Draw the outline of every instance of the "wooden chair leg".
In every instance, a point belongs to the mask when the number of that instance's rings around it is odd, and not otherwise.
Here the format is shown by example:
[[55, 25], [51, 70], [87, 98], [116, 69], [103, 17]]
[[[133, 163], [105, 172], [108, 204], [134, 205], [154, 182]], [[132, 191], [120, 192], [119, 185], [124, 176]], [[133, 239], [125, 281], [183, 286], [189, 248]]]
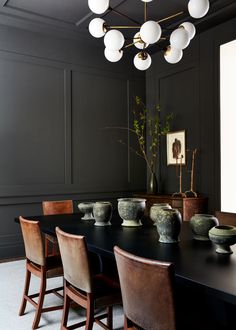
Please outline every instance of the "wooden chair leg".
[[112, 306], [108, 306], [110, 307], [107, 307], [107, 324], [108, 328], [112, 330], [113, 328], [113, 310]]
[[41, 281], [39, 297], [36, 311], [35, 316], [32, 327], [32, 329], [37, 329], [38, 325], [40, 321], [43, 305], [45, 295], [46, 287], [46, 272], [44, 271], [42, 271]]
[[71, 300], [69, 296], [66, 294], [66, 290], [64, 290], [64, 303], [62, 319], [61, 324], [61, 330], [67, 329], [67, 325], [69, 312], [70, 304]]
[[27, 268], [26, 271], [25, 284], [24, 289], [22, 301], [19, 312], [19, 316], [22, 316], [24, 314], [27, 302], [26, 297], [27, 296], [28, 296], [29, 287], [30, 285], [31, 273]]
[[48, 257], [49, 255], [49, 242], [47, 238], [45, 238], [45, 256]]
[[85, 330], [92, 330], [94, 321], [94, 304], [93, 299], [92, 299], [88, 296], [87, 308], [86, 313], [86, 323]]
[[57, 253], [57, 244], [53, 243], [52, 244], [52, 255], [54, 255], [54, 257]]

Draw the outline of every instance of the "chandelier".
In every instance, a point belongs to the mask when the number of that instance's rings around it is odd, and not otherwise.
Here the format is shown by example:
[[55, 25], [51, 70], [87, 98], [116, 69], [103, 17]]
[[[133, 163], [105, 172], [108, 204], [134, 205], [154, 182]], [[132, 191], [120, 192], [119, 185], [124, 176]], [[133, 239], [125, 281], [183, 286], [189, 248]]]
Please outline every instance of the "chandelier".
[[[132, 25], [109, 26], [109, 24], [101, 17], [97, 17], [91, 20], [89, 27], [89, 31], [92, 36], [96, 38], [104, 38], [105, 49], [104, 54], [107, 60], [111, 62], [118, 62], [123, 56], [124, 50], [134, 45], [139, 51], [135, 56], [133, 61], [136, 68], [140, 70], [145, 70], [150, 67], [152, 60], [150, 55], [148, 54], [147, 49], [154, 44], [164, 41], [169, 45], [164, 47], [164, 57], [166, 61], [172, 64], [178, 63], [182, 59], [183, 53], [183, 49], [187, 48], [191, 40], [195, 36], [196, 30], [194, 25], [190, 22], [183, 22], [178, 27], [173, 30], [161, 28], [162, 23], [172, 19], [184, 13], [183, 11], [161, 19], [157, 21], [149, 20], [148, 15], [148, 3], [154, 0], [141, 0], [144, 4], [144, 21], [142, 24], [129, 16], [118, 11], [114, 8], [110, 8], [110, 0], [88, 0], [88, 6], [92, 12], [99, 15], [103, 14], [107, 11], [111, 11], [119, 15], [124, 17], [133, 23]], [[188, 5], [188, 11], [191, 17], [196, 18], [201, 18], [206, 15], [210, 7], [209, 0], [189, 0]], [[125, 38], [121, 31], [125, 29], [131, 29], [135, 32], [132, 38]], [[163, 36], [163, 30], [165, 33]]]

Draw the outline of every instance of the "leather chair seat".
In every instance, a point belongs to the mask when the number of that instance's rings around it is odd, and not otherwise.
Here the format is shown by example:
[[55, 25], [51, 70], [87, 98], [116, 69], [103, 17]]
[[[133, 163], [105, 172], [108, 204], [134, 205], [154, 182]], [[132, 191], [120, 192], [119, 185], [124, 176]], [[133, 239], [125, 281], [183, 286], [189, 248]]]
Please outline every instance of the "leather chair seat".
[[[55, 255], [57, 256], [50, 256], [45, 258], [46, 262], [46, 277], [49, 278], [63, 276], [63, 270], [62, 263], [60, 255]], [[30, 264], [35, 271], [40, 272], [40, 268], [41, 266], [31, 261]]]
[[[100, 308], [100, 307], [118, 304], [120, 303], [122, 299], [121, 297], [120, 286], [118, 282], [114, 281], [105, 275], [101, 274], [99, 274], [93, 277], [94, 300], [94, 308]], [[76, 286], [69, 285], [68, 287], [78, 294], [85, 298], [86, 298], [86, 293], [83, 291], [75, 287]]]
[[106, 306], [113, 305], [120, 303], [122, 299], [121, 298], [121, 294], [119, 282], [117, 282], [113, 280], [105, 275], [101, 274], [97, 274], [99, 275], [94, 276], [94, 283], [93, 281], [94, 286], [94, 290], [95, 294], [94, 293], [95, 303], [95, 308], [106, 305]]

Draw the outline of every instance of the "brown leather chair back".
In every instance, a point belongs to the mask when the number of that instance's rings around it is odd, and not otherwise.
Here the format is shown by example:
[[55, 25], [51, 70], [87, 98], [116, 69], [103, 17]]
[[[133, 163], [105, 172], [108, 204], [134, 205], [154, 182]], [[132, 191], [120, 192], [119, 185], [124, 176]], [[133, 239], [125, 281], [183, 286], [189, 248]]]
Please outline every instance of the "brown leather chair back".
[[24, 241], [25, 251], [27, 259], [41, 266], [45, 266], [44, 247], [41, 235], [41, 233], [38, 221], [32, 221], [25, 219], [24, 218], [20, 216], [19, 218]]
[[73, 213], [73, 201], [71, 200], [65, 200], [61, 201], [44, 201], [42, 202], [43, 212], [44, 215], [64, 214], [69, 214]]
[[219, 211], [215, 211], [215, 215], [219, 221], [219, 223], [225, 225], [229, 225], [236, 226], [236, 213], [232, 213]]
[[169, 263], [156, 261], [139, 257], [136, 256], [122, 250], [117, 245], [114, 249], [120, 281], [124, 312], [125, 316], [135, 324], [143, 329], [156, 330], [172, 330], [176, 329], [173, 293], [173, 287], [172, 289], [174, 273], [173, 265]]
[[77, 288], [88, 293], [92, 293], [92, 279], [89, 261], [88, 256], [87, 245], [84, 236], [74, 235], [66, 233], [61, 230], [57, 226], [56, 231], [64, 271], [64, 278], [71, 284]]

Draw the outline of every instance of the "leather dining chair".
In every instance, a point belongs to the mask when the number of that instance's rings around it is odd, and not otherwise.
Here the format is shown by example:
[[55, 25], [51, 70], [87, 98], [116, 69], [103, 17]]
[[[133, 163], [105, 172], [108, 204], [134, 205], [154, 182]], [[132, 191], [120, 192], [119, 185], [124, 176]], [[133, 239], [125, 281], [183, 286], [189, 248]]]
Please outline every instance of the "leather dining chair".
[[217, 219], [218, 219], [220, 224], [225, 225], [229, 225], [236, 226], [236, 213], [225, 212], [219, 211], [215, 211], [215, 215]]
[[[84, 236], [73, 235], [63, 231], [57, 227], [56, 230], [64, 271], [64, 306], [61, 326], [61, 330], [68, 329], [73, 329], [86, 325], [85, 330], [91, 330], [93, 327], [93, 323], [95, 322], [105, 329], [112, 329], [113, 318], [112, 313], [112, 305], [121, 304], [121, 296], [119, 283], [115, 281], [103, 274], [93, 274], [87, 248], [86, 240]], [[86, 309], [86, 320], [73, 325], [69, 327], [67, 326], [70, 304], [72, 301]], [[97, 316], [95, 314], [97, 308], [103, 308], [106, 307], [107, 312]], [[100, 320], [107, 318], [107, 324], [106, 324]]]
[[129, 253], [116, 246], [115, 245], [114, 250], [120, 282], [125, 319], [124, 324], [124, 329], [132, 329], [133, 326], [148, 330], [176, 330], [176, 325], [174, 301], [173, 288], [174, 272], [173, 265], [170, 263], [157, 261], [139, 257]]
[[[71, 200], [64, 200], [60, 201], [44, 201], [42, 202], [43, 214], [46, 215], [66, 214], [70, 214], [73, 213], [73, 201]], [[57, 239], [49, 234], [45, 234], [45, 255], [49, 257], [50, 243], [52, 246], [52, 255], [56, 255], [57, 253], [58, 248]]]
[[[63, 287], [59, 287], [50, 290], [46, 290], [46, 282], [48, 278], [58, 277], [63, 275], [63, 270], [60, 256], [55, 256], [45, 257], [44, 250], [44, 246], [38, 221], [31, 221], [24, 218], [20, 216], [19, 218], [22, 232], [25, 249], [26, 257], [26, 273], [25, 284], [21, 306], [19, 312], [20, 317], [24, 314], [27, 302], [30, 302], [36, 309], [36, 311], [32, 327], [32, 329], [36, 329], [38, 327], [42, 313], [52, 311], [58, 310], [63, 308], [63, 304], [57, 306], [53, 306], [45, 308], [43, 308], [43, 304], [45, 295], [50, 293], [54, 293], [59, 297], [63, 299], [63, 296], [57, 291], [63, 290]], [[29, 295], [29, 290], [31, 277], [31, 273], [37, 277], [40, 278], [41, 282], [40, 289], [39, 293]], [[38, 297], [38, 303], [33, 299]]]

